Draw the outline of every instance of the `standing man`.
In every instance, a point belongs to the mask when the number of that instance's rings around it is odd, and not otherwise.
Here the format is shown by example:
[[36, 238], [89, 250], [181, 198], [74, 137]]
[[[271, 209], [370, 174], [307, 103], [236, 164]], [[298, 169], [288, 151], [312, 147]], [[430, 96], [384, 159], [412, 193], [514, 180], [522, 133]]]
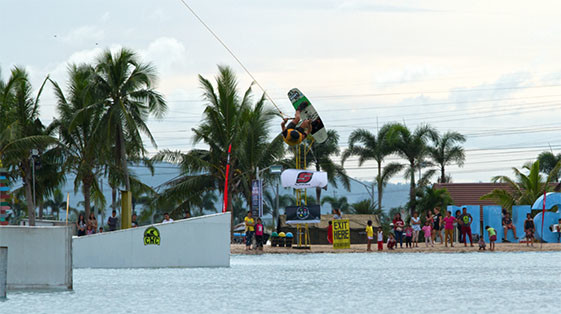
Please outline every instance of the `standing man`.
[[164, 221], [163, 219], [162, 223], [170, 223], [174, 221], [172, 218], [171, 219], [169, 213], [165, 212], [167, 213], [164, 213]]
[[131, 218], [131, 227], [134, 228], [138, 227], [137, 217], [136, 213], [133, 213], [132, 217]]
[[442, 230], [442, 220], [443, 218], [439, 207], [435, 207], [434, 210], [433, 220], [432, 237], [433, 243], [436, 242], [437, 235], [440, 239], [442, 245], [443, 243]]
[[468, 208], [464, 207], [462, 209], [462, 213], [459, 218], [458, 221], [461, 226], [461, 232], [464, 245], [467, 246], [467, 242], [466, 235], [469, 236], [470, 244], [472, 248], [473, 246], [472, 236], [471, 229], [471, 224], [473, 220], [473, 218], [468, 212], [467, 214], [467, 209]]
[[254, 219], [253, 219], [251, 210], [247, 212], [247, 216], [244, 218], [245, 228], [246, 246], [246, 250], [251, 250], [250, 246], [251, 246], [255, 229], [254, 227], [255, 225]]
[[113, 231], [117, 230], [117, 226], [119, 221], [119, 219], [116, 215], [116, 210], [114, 210], [113, 209], [112, 214], [108, 219], [107, 223], [109, 227], [109, 231]]

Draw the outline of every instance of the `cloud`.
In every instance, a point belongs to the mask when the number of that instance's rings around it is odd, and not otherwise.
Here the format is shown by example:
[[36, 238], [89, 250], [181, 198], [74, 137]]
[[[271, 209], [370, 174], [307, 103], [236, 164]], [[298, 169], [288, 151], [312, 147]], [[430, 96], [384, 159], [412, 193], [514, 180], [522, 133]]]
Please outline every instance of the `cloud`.
[[91, 42], [98, 42], [104, 39], [105, 35], [104, 30], [92, 25], [86, 25], [77, 28], [65, 35], [60, 36], [60, 40], [66, 43], [71, 44], [79, 44], [90, 41]]
[[341, 2], [337, 7], [338, 9], [343, 10], [349, 10], [372, 11], [390, 13], [405, 13], [409, 12], [413, 13], [424, 12], [438, 12], [438, 10], [434, 10], [426, 8], [422, 8], [409, 6], [396, 6], [394, 1], [390, 1], [386, 3], [375, 3], [371, 0], [347, 0]]

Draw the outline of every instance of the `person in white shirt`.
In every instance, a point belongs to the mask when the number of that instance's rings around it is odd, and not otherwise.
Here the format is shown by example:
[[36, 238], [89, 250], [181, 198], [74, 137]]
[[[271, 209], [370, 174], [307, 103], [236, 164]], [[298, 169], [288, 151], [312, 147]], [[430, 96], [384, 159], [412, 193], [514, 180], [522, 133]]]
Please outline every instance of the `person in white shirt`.
[[175, 221], [172, 218], [171, 219], [168, 213], [164, 213], [164, 221], [163, 219], [162, 223], [169, 223]]

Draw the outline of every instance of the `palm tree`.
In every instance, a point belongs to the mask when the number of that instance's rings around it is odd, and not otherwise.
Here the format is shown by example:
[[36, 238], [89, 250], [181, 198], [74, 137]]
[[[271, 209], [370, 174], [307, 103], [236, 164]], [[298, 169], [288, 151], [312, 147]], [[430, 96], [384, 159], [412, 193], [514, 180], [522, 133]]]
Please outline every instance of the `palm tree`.
[[52, 194], [52, 198], [44, 202], [45, 207], [51, 208], [50, 209], [53, 216], [56, 212], [56, 219], [59, 220], [59, 212], [61, 209], [64, 210], [66, 209], [66, 204], [67, 204], [63, 194], [60, 188], [56, 188]]
[[465, 137], [457, 132], [449, 131], [441, 136], [436, 132], [434, 132], [432, 139], [434, 146], [428, 146], [428, 155], [436, 164], [440, 166], [440, 176], [439, 183], [447, 183], [447, 177], [445, 173], [445, 166], [446, 166], [454, 162], [461, 167], [465, 160], [465, 153], [463, 147], [455, 144], [465, 142]]
[[[104, 132], [102, 137], [113, 142], [115, 167], [122, 171], [122, 177], [124, 185], [126, 191], [130, 191], [130, 183], [128, 167], [128, 155], [136, 153], [144, 155], [145, 151], [141, 136], [143, 134], [148, 137], [154, 146], [156, 146], [154, 139], [146, 123], [150, 114], [160, 119], [166, 113], [167, 106], [163, 96], [154, 89], [157, 78], [155, 70], [151, 64], [140, 62], [137, 55], [132, 51], [124, 48], [113, 54], [110, 50], [104, 51], [98, 58], [93, 79], [96, 90], [100, 100], [93, 107], [101, 107], [103, 111], [98, 128], [99, 132]], [[82, 113], [76, 116], [76, 120], [91, 109], [98, 110], [100, 109], [87, 107], [78, 112]], [[81, 120], [77, 120], [74, 124]]]
[[[93, 81], [95, 72], [94, 68], [88, 65], [77, 66], [72, 64], [68, 69], [69, 79], [67, 96], [56, 82], [52, 81], [57, 99], [57, 106], [58, 116], [53, 123], [57, 128], [61, 141], [65, 146], [65, 168], [75, 174], [74, 187], [75, 193], [81, 185], [84, 199], [85, 216], [89, 217], [91, 206], [91, 197], [94, 196], [95, 203], [99, 205], [106, 203], [98, 185], [98, 179], [101, 169], [100, 165], [103, 147], [100, 132], [96, 132], [96, 128], [100, 121], [104, 108], [93, 106], [100, 98], [93, 86]], [[83, 113], [76, 117], [77, 111]]]
[[419, 208], [427, 210], [432, 208], [439, 207], [445, 209], [448, 205], [452, 205], [453, 201], [449, 193], [446, 188], [440, 189], [435, 189], [429, 186], [425, 186], [425, 187], [417, 192], [417, 203]]
[[31, 164], [32, 149], [45, 151], [49, 145], [58, 142], [52, 137], [45, 134], [45, 127], [39, 119], [39, 98], [46, 81], [44, 81], [35, 97], [32, 96], [32, 87], [27, 72], [19, 67], [14, 67], [7, 82], [1, 84], [3, 88], [0, 92], [0, 156], [3, 166], [14, 169], [11, 176], [22, 178], [27, 208], [27, 212], [30, 225], [35, 225], [35, 206], [32, 190], [32, 176], [33, 168]]
[[325, 196], [321, 199], [321, 205], [328, 203], [330, 204], [332, 209], [340, 209], [343, 213], [348, 213], [350, 208], [347, 198], [343, 196], [342, 197], [332, 196], [327, 196], [329, 195]]
[[410, 191], [409, 210], [411, 215], [416, 208], [415, 197], [416, 188], [415, 177], [415, 169], [422, 165], [422, 162], [428, 151], [426, 143], [428, 139], [432, 137], [434, 138], [435, 130], [428, 125], [419, 125], [413, 132], [404, 125], [400, 124], [395, 124], [389, 127], [391, 128], [388, 134], [390, 141], [395, 148], [397, 154], [408, 161], [409, 166], [406, 172], [406, 177], [410, 178]]
[[[545, 152], [540, 153], [537, 159], [539, 161], [540, 167], [540, 171], [546, 174], [549, 174], [561, 160], [561, 154], [554, 155], [552, 152], [543, 151]], [[558, 182], [559, 180], [560, 175], [561, 174], [557, 173], [552, 177], [552, 182]]]
[[224, 190], [225, 173], [228, 148], [232, 144], [232, 151], [230, 159], [229, 188], [230, 199], [228, 208], [231, 212], [235, 201], [239, 211], [244, 200], [237, 200], [241, 195], [249, 205], [251, 198], [251, 180], [255, 178], [256, 167], [263, 169], [273, 164], [275, 160], [282, 158], [284, 151], [282, 138], [278, 136], [271, 141], [269, 137], [268, 128], [270, 122], [274, 116], [274, 112], [265, 106], [265, 100], [263, 96], [256, 102], [252, 104], [251, 85], [241, 97], [237, 89], [237, 81], [231, 68], [219, 66], [219, 74], [216, 79], [217, 86], [215, 90], [211, 82], [199, 75], [199, 80], [204, 91], [203, 98], [207, 104], [201, 124], [193, 129], [194, 135], [194, 143], [203, 143], [208, 145], [208, 149], [194, 149], [186, 153], [167, 150], [160, 151], [152, 160], [157, 161], [165, 161], [179, 164], [183, 174], [165, 184], [166, 190], [162, 192], [160, 198], [171, 199], [175, 200], [179, 203], [188, 202], [195, 204], [200, 201], [201, 196], [206, 191]]
[[374, 215], [381, 212], [376, 209], [376, 204], [373, 204], [370, 199], [367, 199], [351, 204], [350, 209], [350, 213], [354, 214], [373, 215]]
[[382, 164], [385, 158], [395, 150], [389, 138], [388, 133], [391, 129], [391, 125], [387, 124], [380, 129], [376, 135], [364, 129], [358, 129], [352, 132], [349, 138], [349, 147], [343, 152], [342, 159], [343, 164], [349, 157], [354, 155], [359, 157], [359, 167], [369, 160], [376, 160], [378, 171], [375, 181], [377, 186], [378, 198], [378, 209], [382, 210], [383, 189], [392, 177], [402, 170], [403, 166], [398, 163], [391, 163], [382, 168]]
[[[329, 183], [335, 187], [337, 187], [338, 182], [342, 183], [347, 191], [350, 189], [350, 181], [343, 166], [336, 163], [331, 158], [340, 154], [340, 149], [338, 144], [339, 138], [337, 131], [333, 130], [328, 130], [328, 139], [322, 143], [313, 142], [312, 147], [306, 156], [307, 166], [312, 166], [317, 171], [323, 171], [327, 173]], [[316, 199], [321, 200], [321, 188], [317, 187], [316, 190]]]
[[512, 168], [515, 175], [515, 180], [506, 176], [496, 176], [492, 178], [493, 182], [507, 183], [511, 190], [500, 189], [496, 189], [487, 194], [483, 195], [480, 199], [485, 200], [492, 200], [506, 209], [511, 210], [513, 205], [533, 204], [536, 200], [546, 192], [552, 191], [555, 188], [549, 184], [553, 182], [554, 177], [558, 174], [561, 168], [561, 161], [557, 163], [555, 167], [550, 172], [548, 176], [544, 179], [540, 172], [539, 159], [532, 163], [528, 163], [523, 166], [524, 170], [528, 171], [528, 175], [516, 168]]

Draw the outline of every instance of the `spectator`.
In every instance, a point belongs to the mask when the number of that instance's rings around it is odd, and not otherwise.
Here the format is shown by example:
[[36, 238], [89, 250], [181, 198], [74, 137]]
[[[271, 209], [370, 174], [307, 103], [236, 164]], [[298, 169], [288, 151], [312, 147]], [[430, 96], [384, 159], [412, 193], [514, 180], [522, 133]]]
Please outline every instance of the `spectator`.
[[407, 247], [411, 248], [412, 246], [412, 236], [413, 230], [411, 226], [410, 225], [406, 225], [408, 226], [405, 229], [405, 235], [406, 249]]
[[438, 207], [434, 208], [432, 236], [432, 243], [436, 242], [437, 237], [440, 238], [441, 244], [443, 244], [442, 231], [442, 214], [440, 213], [440, 209], [441, 208]]
[[418, 240], [419, 234], [421, 230], [421, 221], [419, 216], [418, 218], [418, 214], [416, 211], [413, 213], [413, 217], [411, 218], [411, 222], [413, 230], [413, 236], [412, 234], [413, 240], [414, 244], [415, 242], [415, 247], [418, 247]]
[[425, 225], [422, 229], [424, 233], [426, 247], [430, 246], [428, 245], [430, 244], [433, 248], [434, 246], [434, 245], [432, 241], [432, 229], [431, 225], [430, 220], [426, 220], [428, 221], [425, 221]]
[[396, 241], [394, 235], [395, 234], [390, 233], [388, 237], [387, 246], [389, 250], [393, 250], [396, 245]]
[[107, 222], [108, 228], [109, 226], [109, 231], [113, 231], [117, 230], [117, 226], [119, 221], [119, 219], [116, 215], [116, 210], [112, 210], [112, 215], [108, 218]]
[[190, 211], [188, 210], [187, 209], [184, 213], [184, 219], [186, 219], [191, 218]]
[[137, 217], [136, 213], [133, 213], [132, 217], [131, 218], [131, 227], [134, 228], [138, 227]]
[[449, 241], [452, 248], [453, 246], [453, 237], [454, 223], [456, 220], [455, 218], [451, 216], [451, 211], [446, 211], [446, 216], [443, 220], [444, 224], [445, 240], [445, 246], [446, 248]]
[[383, 249], [383, 231], [382, 227], [379, 227], [377, 233], [377, 237], [378, 251], [382, 251]]
[[170, 223], [174, 221], [172, 218], [171, 219], [169, 213], [165, 212], [167, 213], [164, 213], [164, 221], [163, 219], [162, 223]]
[[558, 243], [560, 242], [561, 238], [561, 218], [560, 220], [559, 218], [558, 223], [556, 227], [556, 230], [558, 234]]
[[457, 231], [459, 242], [462, 243], [461, 234], [461, 223], [459, 221], [461, 215], [461, 211], [460, 210], [456, 210], [455, 214], [456, 222]]
[[397, 246], [397, 242], [399, 242], [400, 246], [400, 248], [402, 248], [403, 238], [402, 240], [404, 226], [404, 222], [401, 218], [401, 217], [400, 213], [397, 213], [393, 221], [394, 230], [396, 243], [396, 248]]
[[328, 223], [327, 238], [328, 242], [331, 244], [333, 244], [333, 230], [332, 223], [331, 219]]
[[532, 218], [530, 213], [528, 213], [527, 216], [527, 218], [524, 223], [524, 229], [526, 237], [528, 247], [531, 242], [531, 246], [533, 246], [533, 243], [535, 228], [534, 222]]
[[497, 239], [496, 233], [495, 229], [489, 226], [486, 226], [485, 228], [489, 234], [490, 248], [491, 251], [494, 251], [495, 247], [495, 242]]
[[502, 220], [502, 224], [504, 229], [504, 236], [503, 241], [507, 241], [507, 234], [509, 229], [511, 229], [513, 232], [514, 238], [517, 239], [518, 239], [516, 232], [516, 228], [513, 224], [511, 217], [510, 219], [510, 214], [507, 212]]
[[255, 225], [254, 220], [252, 216], [252, 212], [248, 210], [247, 215], [244, 219], [245, 226], [246, 246], [246, 250], [251, 250], [251, 246], [255, 229], [254, 226]]
[[92, 226], [88, 224], [87, 227], [86, 231], [86, 235], [90, 235], [95, 233], [93, 229], [92, 230]]
[[99, 227], [99, 229], [98, 233], [103, 233], [103, 227]]
[[258, 250], [263, 250], [263, 238], [264, 228], [262, 223], [261, 218], [257, 218], [257, 222], [255, 226], [255, 231], [256, 245]]
[[342, 219], [342, 214], [340, 210], [338, 209], [333, 209], [332, 211], [333, 215], [333, 219], [336, 220]]
[[473, 218], [468, 212], [467, 214], [467, 209], [468, 208], [464, 207], [462, 209], [462, 213], [459, 218], [458, 221], [461, 226], [461, 232], [463, 241], [462, 241], [467, 247], [467, 241], [466, 236], [469, 236], [470, 244], [473, 247], [472, 235], [471, 230], [471, 224], [473, 220]]
[[373, 239], [374, 233], [373, 229], [372, 222], [373, 221], [369, 220], [367, 221], [367, 225], [365, 229], [367, 238], [367, 251], [372, 251], [371, 248], [371, 243]]
[[93, 212], [90, 212], [90, 214], [87, 223], [88, 226], [91, 226], [92, 233], [96, 233], [97, 228], [98, 230], [98, 225], [97, 221]]
[[78, 220], [76, 224], [77, 230], [77, 234], [78, 236], [82, 236], [86, 234], [86, 230], [87, 224], [82, 213], [80, 213], [79, 216]]

